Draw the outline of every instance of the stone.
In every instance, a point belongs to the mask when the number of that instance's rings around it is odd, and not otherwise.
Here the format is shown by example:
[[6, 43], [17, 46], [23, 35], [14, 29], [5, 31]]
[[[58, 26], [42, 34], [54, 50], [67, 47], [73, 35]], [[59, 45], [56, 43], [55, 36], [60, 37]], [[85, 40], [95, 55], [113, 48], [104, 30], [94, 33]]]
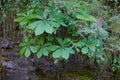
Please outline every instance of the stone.
[[9, 62], [4, 62], [1, 64], [7, 68], [14, 69], [15, 69], [15, 66], [12, 61], [7, 61]]

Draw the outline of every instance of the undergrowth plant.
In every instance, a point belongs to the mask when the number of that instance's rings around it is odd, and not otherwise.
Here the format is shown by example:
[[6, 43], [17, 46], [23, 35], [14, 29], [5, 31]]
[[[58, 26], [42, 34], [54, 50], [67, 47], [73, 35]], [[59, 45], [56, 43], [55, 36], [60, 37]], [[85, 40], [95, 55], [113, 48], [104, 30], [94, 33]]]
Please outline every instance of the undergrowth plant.
[[[63, 0], [63, 1], [52, 0], [47, 2], [45, 6], [40, 6], [42, 7], [41, 10], [38, 11], [39, 8], [32, 7], [30, 10], [28, 6], [28, 10], [24, 12], [18, 12], [17, 17], [14, 21], [19, 22], [24, 32], [24, 37], [28, 39], [23, 41], [23, 43], [20, 43], [20, 47], [23, 47], [20, 52], [21, 54], [25, 54], [26, 57], [29, 57], [31, 53], [34, 53], [39, 59], [42, 55], [46, 56], [50, 55], [54, 58], [61, 58], [68, 59], [70, 55], [71, 54], [75, 54], [76, 51], [75, 50], [71, 41], [72, 39], [73, 43], [76, 43], [78, 44], [76, 45], [81, 53], [85, 55], [91, 54], [92, 52], [96, 52], [96, 49], [100, 47], [101, 45], [99, 39], [95, 38], [97, 36], [95, 36], [90, 33], [86, 35], [83, 32], [82, 34], [83, 36], [80, 35], [78, 29], [86, 28], [90, 26], [93, 22], [96, 23], [97, 21], [97, 15], [91, 15], [91, 11], [87, 9], [91, 6], [86, 2], [81, 0], [79, 2], [78, 0], [72, 1]], [[70, 36], [74, 34], [69, 34], [69, 26], [73, 27], [74, 31], [78, 32], [76, 33], [78, 38], [75, 39], [75, 36]], [[53, 38], [52, 41], [48, 41], [46, 38], [48, 35], [52, 37]], [[66, 34], [60, 33], [63, 31], [60, 31], [64, 29], [66, 29]], [[33, 5], [35, 5], [43, 2], [35, 2], [37, 3]], [[90, 4], [93, 4], [92, 1]], [[62, 34], [62, 36], [59, 35]], [[81, 4], [84, 3], [86, 4]], [[72, 5], [74, 6], [69, 6]], [[52, 50], [49, 49], [51, 48]], [[81, 27], [80, 25], [81, 23]], [[88, 39], [87, 37], [88, 35]], [[63, 29], [62, 28], [63, 26]], [[64, 36], [65, 35], [67, 36]]]
[[114, 49], [117, 45], [117, 51], [120, 49], [119, 44], [115, 44], [114, 40], [111, 39], [111, 37], [115, 37], [119, 38], [118, 36], [114, 36], [114, 34], [119, 34], [119, 32], [113, 31], [118, 29], [119, 27], [119, 21], [120, 19], [118, 13], [115, 17], [115, 15], [111, 13], [116, 9], [112, 9], [109, 5], [107, 6], [105, 2], [102, 0], [100, 1], [94, 0], [47, 0], [29, 0], [28, 4], [25, 11], [20, 9], [17, 13], [17, 17], [14, 22], [18, 22], [23, 33], [24, 38], [22, 43], [21, 41], [19, 46], [21, 47], [20, 54], [24, 54], [27, 58], [28, 57], [32, 54], [36, 55], [39, 58], [43, 56], [49, 56], [55, 59], [64, 59], [68, 60], [70, 56], [71, 55], [79, 53], [79, 54], [87, 56], [92, 59], [98, 62], [99, 63], [103, 63], [107, 61], [105, 60], [109, 60], [107, 56], [107, 55], [111, 55], [114, 54]]

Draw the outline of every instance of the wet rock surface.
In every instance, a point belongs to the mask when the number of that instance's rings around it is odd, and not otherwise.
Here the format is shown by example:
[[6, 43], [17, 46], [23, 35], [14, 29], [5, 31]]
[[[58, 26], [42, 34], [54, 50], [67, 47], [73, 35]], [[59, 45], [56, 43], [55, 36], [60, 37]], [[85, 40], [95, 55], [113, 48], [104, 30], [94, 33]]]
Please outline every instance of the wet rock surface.
[[15, 42], [11, 40], [3, 39], [5, 40], [1, 40], [0, 43], [0, 47], [3, 49], [9, 49], [14, 48], [15, 44]]
[[[34, 78], [34, 76], [32, 72], [34, 69], [30, 64], [28, 66], [26, 63], [22, 63], [18, 64], [20, 63], [16, 61], [17, 62], [12, 61], [14, 62], [10, 61], [6, 61], [8, 62], [3, 62], [2, 64], [4, 67], [3, 75], [1, 80], [36, 80], [31, 78]], [[35, 78], [37, 78], [36, 76]]]
[[97, 65], [90, 63], [89, 60], [83, 60], [82, 58], [74, 56], [71, 56], [69, 60], [68, 61], [64, 60], [59, 61], [58, 63], [54, 64], [54, 60], [50, 59], [46, 57], [41, 57], [43, 58], [38, 59], [35, 57], [34, 56], [27, 58], [24, 57], [19, 55], [18, 53], [19, 51], [19, 47], [15, 46], [14, 47], [14, 48], [9, 49], [11, 48], [2, 49], [0, 55], [0, 61], [1, 65], [5, 68], [2, 71], [1, 79], [0, 80], [82, 80], [81, 76], [85, 76], [89, 80], [93, 79], [94, 80], [115, 80], [113, 79], [112, 79], [114, 75], [111, 73], [112, 74], [105, 73], [105, 75], [108, 75], [107, 77], [101, 76], [99, 75], [104, 75], [104, 74], [100, 74], [100, 72], [98, 70]]

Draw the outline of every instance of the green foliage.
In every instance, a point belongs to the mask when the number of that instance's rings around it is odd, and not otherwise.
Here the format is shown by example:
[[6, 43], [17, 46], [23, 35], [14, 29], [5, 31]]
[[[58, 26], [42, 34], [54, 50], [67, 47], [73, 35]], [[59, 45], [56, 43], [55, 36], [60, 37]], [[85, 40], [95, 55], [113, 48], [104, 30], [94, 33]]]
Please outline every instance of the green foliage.
[[35, 43], [35, 39], [30, 39], [26, 37], [24, 38], [24, 42], [20, 43], [19, 46], [23, 48], [20, 50], [20, 53], [22, 56], [23, 52], [27, 58], [28, 57], [32, 54], [30, 53], [36, 53], [37, 51], [37, 47], [33, 45]]
[[[51, 34], [54, 32], [54, 28], [58, 28], [60, 25], [60, 21], [56, 19], [50, 15], [49, 19], [47, 16], [49, 16], [49, 11], [48, 10], [44, 10], [43, 13], [43, 15], [36, 18], [37, 19], [39, 20], [33, 22], [28, 25], [28, 29], [32, 29], [34, 31], [35, 35], [40, 35], [44, 33], [45, 32]], [[34, 16], [34, 18], [35, 18], [35, 17]]]
[[[55, 59], [56, 61], [62, 59], [68, 60], [71, 55], [78, 54], [86, 56], [93, 60], [94, 60], [101, 65], [105, 64], [112, 65], [111, 67], [113, 71], [120, 71], [120, 58], [119, 54], [120, 48], [120, 23], [119, 4], [120, 4], [118, 0], [0, 0], [0, 24], [8, 14], [15, 14], [16, 16], [15, 22], [19, 23], [20, 27], [21, 30], [20, 30], [23, 35], [23, 41], [19, 45], [21, 49], [20, 51], [20, 55], [23, 55], [27, 57], [31, 56], [31, 54], [36, 55], [37, 58], [44, 56], [50, 57]], [[114, 57], [111, 55], [116, 55]], [[2, 28], [1, 26], [0, 29]]]
[[99, 40], [94, 39], [92, 36], [88, 36], [88, 38], [85, 38], [81, 39], [78, 43], [77, 41], [77, 46], [81, 48], [81, 50], [82, 54], [86, 54], [90, 52], [95, 52], [97, 47], [101, 47], [99, 46], [101, 45]]
[[54, 0], [54, 2], [57, 8], [57, 5], [61, 4], [60, 5], [59, 7], [63, 9], [66, 13], [65, 14], [69, 15], [69, 14], [78, 19], [88, 21], [96, 21], [96, 18], [94, 16], [90, 15], [88, 10], [89, 6], [87, 2], [80, 0], [79, 1], [77, 0], [72, 1], [74, 0]]
[[20, 22], [18, 23], [22, 26], [27, 25], [30, 21], [33, 15], [35, 19], [36, 15], [38, 17], [36, 14], [32, 14], [33, 10], [29, 10], [31, 11], [28, 11], [25, 13], [22, 12], [17, 14], [18, 18], [17, 18], [13, 21], [18, 22]]
[[120, 71], [120, 55], [119, 55], [115, 58], [114, 58], [112, 66], [112, 70], [115, 71]]
[[[17, 13], [17, 19], [16, 17], [15, 22], [18, 22], [22, 28], [25, 33], [25, 36], [28, 35], [32, 37], [35, 41], [34, 43], [29, 42], [29, 41], [25, 43], [20, 43], [25, 45], [19, 47], [23, 47], [22, 48], [20, 52], [21, 54], [25, 54], [26, 57], [30, 56], [31, 53], [35, 53], [35, 55], [39, 58], [42, 56], [48, 56], [52, 54], [52, 57], [55, 58], [64, 59], [68, 59], [70, 55], [70, 54], [74, 54], [76, 51], [79, 52], [81, 51], [83, 55], [88, 55], [88, 53], [95, 52], [98, 47], [100, 47], [101, 44], [100, 44], [98, 39], [94, 38], [91, 36], [85, 37], [82, 39], [76, 39], [78, 40], [74, 42], [74, 36], [79, 36], [78, 29], [80, 29], [79, 24], [83, 24], [84, 25], [89, 24], [89, 20], [92, 23], [96, 21], [96, 18], [92, 15], [90, 15], [90, 11], [87, 9], [91, 6], [89, 4], [88, 6], [88, 2], [75, 0], [76, 1], [70, 0], [71, 1], [64, 0], [66, 1], [51, 0], [51, 1], [45, 4], [42, 3], [42, 0], [40, 4], [42, 4], [40, 8], [38, 7], [39, 8], [35, 7], [38, 6], [39, 2], [37, 1], [34, 2], [29, 3], [28, 10], [24, 12], [19, 11], [18, 15]], [[56, 38], [58, 34], [62, 29], [62, 27], [66, 28], [67, 30], [66, 32], [69, 36], [68, 36], [70, 38], [66, 38], [67, 36], [61, 37], [54, 39], [55, 36]], [[48, 40], [45, 39], [46, 35], [50, 35], [46, 37], [49, 39]], [[32, 9], [29, 9], [30, 5]], [[66, 35], [62, 33], [61, 33], [59, 34]], [[70, 6], [70, 5], [74, 5], [75, 6]], [[49, 37], [50, 38], [52, 39], [50, 41]], [[57, 39], [57, 43], [53, 43], [56, 42]], [[91, 4], [93, 4], [94, 3], [89, 3]], [[33, 3], [35, 4], [33, 5], [32, 3]], [[35, 45], [37, 46], [32, 46]], [[28, 45], [29, 43], [29, 47]], [[86, 4], [83, 4], [84, 3]], [[72, 11], [73, 10], [75, 11]]]
[[47, 56], [49, 55], [51, 49], [50, 49], [52, 45], [50, 42], [49, 42], [45, 44], [45, 42], [44, 38], [41, 37], [38, 42], [37, 48], [38, 46], [38, 52], [36, 54], [39, 59], [42, 55]]
[[[43, 56], [49, 56], [55, 59], [65, 59], [67, 60], [70, 56], [72, 54], [81, 53], [81, 55], [84, 55], [95, 60], [99, 63], [101, 64], [105, 62], [106, 59], [107, 61], [107, 55], [116, 54], [114, 50], [120, 51], [119, 36], [120, 36], [119, 29], [120, 16], [119, 16], [117, 11], [114, 11], [117, 9], [112, 9], [109, 5], [109, 4], [104, 3], [107, 1], [99, 0], [101, 1], [95, 0], [28, 0], [27, 5], [22, 4], [25, 6], [25, 10], [24, 8], [20, 9], [20, 7], [17, 12], [17, 17], [14, 21], [19, 23], [24, 35], [22, 35], [26, 38], [20, 43], [21, 51], [20, 49], [20, 54], [25, 56], [28, 57], [33, 53], [35, 55], [39, 58]], [[117, 58], [114, 62], [114, 66], [117, 67], [115, 70], [119, 69], [119, 65], [116, 65], [116, 64], [118, 60]], [[24, 1], [20, 2], [19, 4], [24, 3]], [[117, 0], [114, 0], [116, 3], [117, 4]]]
[[91, 78], [84, 76], [80, 76], [79, 78], [78, 76], [76, 80], [93, 80]]
[[70, 55], [70, 54], [74, 54], [75, 53], [73, 49], [70, 47], [68, 47], [70, 44], [69, 45], [70, 39], [65, 38], [63, 41], [61, 38], [57, 38], [57, 40], [60, 45], [61, 46], [57, 46], [55, 47], [59, 47], [54, 51], [52, 56], [54, 57], [52, 58], [59, 58], [68, 59]]

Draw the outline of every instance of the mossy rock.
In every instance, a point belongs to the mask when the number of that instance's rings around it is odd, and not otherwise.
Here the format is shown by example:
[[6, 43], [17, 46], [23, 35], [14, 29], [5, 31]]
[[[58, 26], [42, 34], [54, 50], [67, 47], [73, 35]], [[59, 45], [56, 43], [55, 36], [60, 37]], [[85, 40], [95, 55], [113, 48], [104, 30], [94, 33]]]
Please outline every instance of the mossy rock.
[[119, 80], [120, 80], [120, 71], [116, 71], [116, 79]]
[[79, 76], [79, 78], [78, 76], [76, 80], [92, 80], [92, 79], [86, 76]]

